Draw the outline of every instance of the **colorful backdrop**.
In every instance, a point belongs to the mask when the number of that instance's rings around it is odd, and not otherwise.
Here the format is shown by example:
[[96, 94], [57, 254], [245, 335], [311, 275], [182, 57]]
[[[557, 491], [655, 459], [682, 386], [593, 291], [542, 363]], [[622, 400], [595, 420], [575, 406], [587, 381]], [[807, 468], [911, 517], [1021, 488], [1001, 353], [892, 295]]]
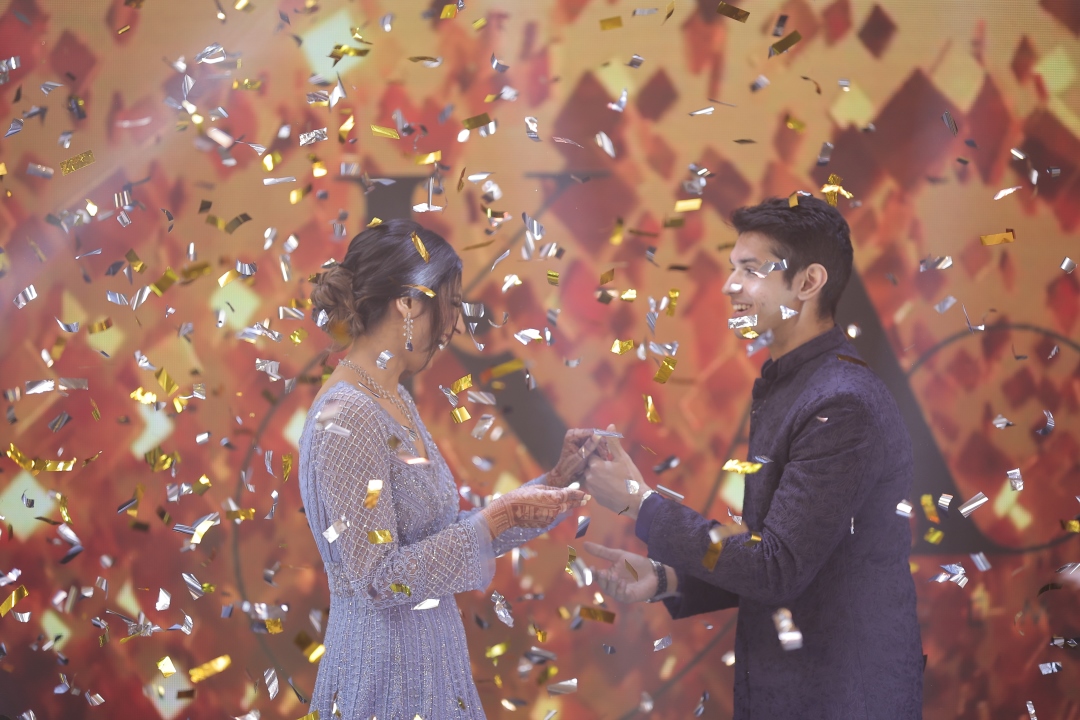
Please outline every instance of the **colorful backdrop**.
[[[723, 520], [740, 510], [743, 476], [720, 470], [726, 459], [745, 459], [749, 389], [764, 358], [724, 328], [729, 213], [740, 204], [840, 184], [839, 207], [852, 226], [856, 271], [839, 319], [899, 399], [915, 441], [918, 470], [913, 498], [913, 573], [925, 652], [925, 717], [1080, 718], [1077, 592], [1058, 569], [1078, 560], [1080, 364], [1076, 331], [1080, 290], [1071, 262], [1080, 215], [1080, 14], [1071, 0], [958, 3], [855, 0], [744, 0], [725, 16], [712, 0], [637, 5], [619, 0], [416, 2], [314, 0], [213, 2], [10, 0], [0, 17], [0, 123], [11, 124], [0, 144], [0, 377], [7, 420], [0, 424], [0, 577], [6, 602], [0, 622], [0, 716], [302, 718], [314, 682], [329, 594], [296, 488], [297, 437], [323, 373], [327, 344], [307, 305], [311, 277], [373, 217], [410, 216], [446, 236], [463, 256], [467, 296], [487, 313], [412, 386], [420, 409], [459, 481], [481, 495], [507, 490], [548, 468], [563, 427], [618, 425], [647, 479], [686, 495], [686, 503]], [[493, 717], [629, 718], [648, 709], [658, 718], [730, 717], [735, 610], [672, 623], [662, 608], [608, 603], [614, 623], [582, 622], [576, 611], [604, 600], [563, 570], [576, 529], [571, 523], [501, 561], [494, 585], [513, 605], [514, 629], [501, 625], [484, 593], [459, 596], [485, 712]], [[469, 373], [494, 406], [461, 396], [473, 419], [457, 425], [440, 388]], [[596, 511], [584, 539], [640, 549], [627, 522]], [[665, 385], [653, 380], [662, 346], [678, 343], [676, 368]], [[963, 564], [968, 583], [931, 581], [950, 563]], [[981, 491], [988, 501], [964, 519], [955, 508]], [[577, 678], [577, 693], [551, 696], [546, 686]], [[481, 415], [494, 415], [495, 433], [471, 436]], [[516, 359], [525, 367], [498, 378], [484, 371]], [[942, 493], [955, 496], [949, 515], [932, 510]], [[523, 213], [544, 227], [530, 245]], [[980, 238], [1010, 231], [1013, 242], [989, 245]], [[635, 340], [633, 352], [613, 354], [614, 341]], [[649, 422], [643, 396], [652, 396], [659, 422]], [[653, 653], [653, 641], [669, 634], [672, 646]]]

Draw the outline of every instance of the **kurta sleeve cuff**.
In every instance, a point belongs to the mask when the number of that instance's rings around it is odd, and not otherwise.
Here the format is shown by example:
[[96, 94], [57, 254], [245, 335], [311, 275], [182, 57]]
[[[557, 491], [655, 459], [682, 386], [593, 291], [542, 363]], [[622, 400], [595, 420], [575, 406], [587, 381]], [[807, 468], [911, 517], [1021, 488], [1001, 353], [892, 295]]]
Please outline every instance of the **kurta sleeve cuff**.
[[655, 516], [659, 509], [666, 500], [658, 494], [654, 494], [645, 499], [640, 506], [635, 527], [635, 535], [648, 546], [652, 523]]

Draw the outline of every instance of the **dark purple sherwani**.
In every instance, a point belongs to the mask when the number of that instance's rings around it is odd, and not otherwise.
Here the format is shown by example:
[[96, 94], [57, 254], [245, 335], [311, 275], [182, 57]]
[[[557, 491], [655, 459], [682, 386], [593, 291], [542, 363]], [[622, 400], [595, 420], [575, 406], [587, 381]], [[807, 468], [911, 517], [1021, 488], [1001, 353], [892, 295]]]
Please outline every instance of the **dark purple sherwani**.
[[[648, 546], [648, 556], [677, 570], [679, 596], [664, 601], [674, 618], [739, 606], [735, 656], [734, 716], [736, 720], [864, 720], [921, 718], [923, 662], [914, 584], [909, 570], [910, 526], [895, 508], [912, 490], [913, 461], [910, 437], [894, 400], [882, 381], [867, 366], [837, 356], [858, 357], [840, 328], [836, 327], [775, 360], [766, 361], [753, 389], [748, 459], [763, 458], [761, 470], [745, 476], [743, 524], [748, 532], [727, 539], [712, 572], [702, 562], [710, 543], [707, 532], [715, 523], [681, 504], [653, 494], [642, 505], [635, 532]], [[788, 608], [804, 639], [801, 649], [783, 650], [772, 615], [780, 607]], [[749, 531], [760, 533], [761, 542], [748, 545]]]

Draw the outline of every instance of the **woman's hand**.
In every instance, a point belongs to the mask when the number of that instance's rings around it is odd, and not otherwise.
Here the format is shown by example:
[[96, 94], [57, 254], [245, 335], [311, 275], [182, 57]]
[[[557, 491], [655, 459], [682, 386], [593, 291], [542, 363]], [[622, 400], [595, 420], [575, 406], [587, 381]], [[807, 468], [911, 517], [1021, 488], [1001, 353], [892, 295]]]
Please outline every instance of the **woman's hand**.
[[521, 486], [513, 492], [495, 499], [481, 511], [493, 538], [514, 527], [527, 528], [542, 528], [551, 525], [560, 514], [585, 505], [591, 497], [583, 491], [575, 489], [555, 488], [542, 485]]
[[658, 579], [649, 559], [640, 555], [621, 550], [609, 548], [590, 542], [585, 542], [584, 547], [587, 552], [599, 558], [610, 561], [612, 565], [606, 569], [599, 570], [597, 576], [599, 587], [605, 595], [622, 602], [641, 602], [651, 598], [657, 593]]
[[569, 429], [565, 435], [559, 460], [556, 465], [547, 475], [545, 483], [552, 487], [565, 487], [574, 482], [581, 482], [590, 457], [600, 445], [600, 439], [593, 435], [593, 431], [586, 429]]

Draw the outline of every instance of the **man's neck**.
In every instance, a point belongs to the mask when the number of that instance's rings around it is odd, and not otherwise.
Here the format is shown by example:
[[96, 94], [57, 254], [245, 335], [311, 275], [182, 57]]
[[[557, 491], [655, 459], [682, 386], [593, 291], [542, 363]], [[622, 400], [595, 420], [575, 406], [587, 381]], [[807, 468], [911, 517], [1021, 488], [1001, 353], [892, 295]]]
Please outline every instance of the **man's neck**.
[[768, 347], [769, 355], [774, 361], [835, 327], [835, 322], [833, 318], [823, 320], [807, 321], [806, 324], [796, 324], [789, 328], [790, 332], [782, 335], [776, 334], [773, 341]]

